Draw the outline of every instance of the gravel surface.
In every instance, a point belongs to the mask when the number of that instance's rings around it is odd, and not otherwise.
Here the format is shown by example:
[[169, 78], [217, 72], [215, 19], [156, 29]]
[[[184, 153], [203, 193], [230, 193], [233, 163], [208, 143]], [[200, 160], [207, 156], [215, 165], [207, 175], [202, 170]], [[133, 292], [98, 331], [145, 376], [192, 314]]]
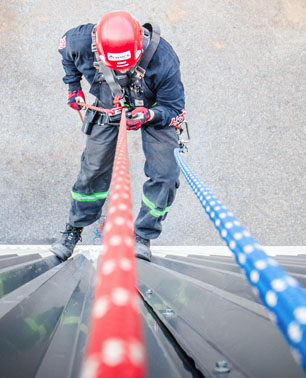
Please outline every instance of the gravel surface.
[[[159, 23], [163, 36], [172, 44], [180, 58], [182, 75], [187, 98], [186, 107], [192, 140], [185, 158], [192, 168], [260, 243], [267, 245], [305, 245], [306, 186], [305, 155], [306, 124], [305, 120], [306, 66], [306, 4], [304, 0], [231, 0], [124, 1], [118, 0], [115, 8], [110, 1], [87, 1], [5, 0], [1, 4], [0, 20], [1, 74], [0, 116], [2, 135], [0, 139], [0, 193], [2, 200], [0, 206], [0, 244], [49, 244], [58, 237], [68, 217], [71, 188], [78, 174], [80, 157], [85, 141], [78, 114], [66, 106], [67, 89], [62, 81], [63, 71], [57, 48], [61, 36], [71, 27], [90, 22], [97, 22], [102, 13], [117, 9], [124, 9], [133, 13], [142, 23], [149, 21]], [[191, 190], [181, 175], [181, 185], [175, 202], [164, 224], [163, 232], [153, 245], [224, 245]], [[133, 210], [136, 217], [140, 204], [144, 177], [142, 167], [144, 160], [139, 133], [131, 131], [128, 135], [133, 197]], [[84, 233], [83, 244], [92, 244], [95, 225], [91, 225]], [[89, 86], [84, 81], [83, 87], [86, 92]]]

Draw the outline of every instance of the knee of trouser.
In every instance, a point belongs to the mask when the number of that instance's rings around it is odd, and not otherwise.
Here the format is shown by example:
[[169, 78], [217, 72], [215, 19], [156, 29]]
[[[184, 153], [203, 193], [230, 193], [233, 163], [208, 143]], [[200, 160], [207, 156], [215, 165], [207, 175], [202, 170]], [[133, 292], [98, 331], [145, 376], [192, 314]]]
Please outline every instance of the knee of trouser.
[[178, 188], [180, 184], [179, 181], [179, 171], [167, 171], [161, 172], [155, 171], [153, 172], [149, 170], [145, 172], [146, 176], [156, 182], [159, 182], [169, 186], [169, 187], [173, 187]]
[[145, 165], [144, 169], [146, 176], [152, 178], [153, 180], [166, 182], [170, 183], [177, 182], [180, 172], [179, 168], [174, 159], [166, 159], [168, 158], [160, 159], [153, 158], [151, 159], [147, 159]]
[[96, 173], [100, 173], [107, 172], [112, 169], [114, 160], [115, 150], [115, 145], [111, 148], [108, 147], [104, 149], [102, 145], [97, 145], [98, 149], [94, 148], [90, 148], [86, 147], [83, 160], [81, 163], [81, 170], [88, 176], [96, 176]]
[[148, 180], [144, 185], [143, 190], [143, 195], [142, 200], [144, 204], [155, 209], [164, 210], [167, 206], [171, 205], [174, 200], [178, 186], [179, 186], [179, 182], [157, 182], [152, 180]]

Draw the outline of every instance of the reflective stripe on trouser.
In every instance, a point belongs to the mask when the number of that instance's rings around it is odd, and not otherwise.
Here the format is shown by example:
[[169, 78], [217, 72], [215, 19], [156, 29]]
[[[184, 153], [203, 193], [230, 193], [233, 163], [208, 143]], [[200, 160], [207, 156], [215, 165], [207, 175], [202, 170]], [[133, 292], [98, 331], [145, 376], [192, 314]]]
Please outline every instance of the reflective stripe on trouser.
[[142, 135], [143, 149], [146, 157], [145, 168], [145, 174], [149, 179], [143, 184], [143, 195], [141, 208], [135, 223], [135, 227], [136, 233], [142, 237], [149, 239], [154, 239], [158, 237], [162, 229], [161, 222], [165, 219], [170, 208], [175, 198], [176, 190], [179, 186], [179, 168], [175, 160], [173, 151], [178, 145], [175, 128], [166, 126], [164, 127], [152, 127], [148, 126], [142, 130]]
[[169, 210], [171, 206], [167, 206], [164, 210], [158, 210], [155, 204], [152, 202], [143, 194], [142, 200], [145, 205], [151, 209], [150, 214], [155, 217], [157, 217], [164, 216]]
[[101, 217], [102, 208], [107, 196], [110, 184], [114, 157], [118, 132], [118, 127], [107, 124], [101, 126], [94, 124], [91, 134], [87, 137], [86, 146], [81, 158], [81, 166], [79, 174], [75, 183], [72, 189], [72, 196], [70, 213], [69, 218], [69, 223], [74, 226], [79, 227], [83, 227], [91, 224]]
[[83, 202], [96, 201], [100, 199], [106, 199], [108, 194], [108, 191], [103, 193], [95, 193], [91, 195], [87, 195], [78, 193], [71, 191], [72, 197], [74, 200]]

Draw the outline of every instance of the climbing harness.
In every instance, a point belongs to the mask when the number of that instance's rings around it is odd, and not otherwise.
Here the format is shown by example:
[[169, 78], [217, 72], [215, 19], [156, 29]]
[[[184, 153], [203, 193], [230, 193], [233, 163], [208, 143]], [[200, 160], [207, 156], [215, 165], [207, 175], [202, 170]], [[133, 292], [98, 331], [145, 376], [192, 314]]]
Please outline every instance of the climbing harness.
[[95, 33], [96, 27], [93, 28], [92, 35], [92, 43], [91, 47], [95, 57], [94, 67], [97, 69], [98, 73], [95, 78], [95, 81], [99, 82], [106, 81], [111, 91], [113, 98], [120, 97], [124, 102], [128, 101], [131, 107], [148, 106], [147, 101], [152, 105], [154, 102], [154, 94], [147, 86], [144, 79], [146, 72], [148, 66], [158, 46], [160, 39], [160, 30], [158, 26], [147, 23], [143, 25], [143, 53], [140, 60], [137, 64], [134, 69], [129, 70], [126, 74], [116, 74], [115, 71], [105, 66], [102, 62], [98, 54], [95, 38]]
[[[79, 110], [79, 114], [82, 122], [82, 130], [85, 135], [90, 135], [94, 122], [95, 117], [97, 112], [103, 114], [103, 122], [113, 124], [119, 127], [119, 123], [121, 116], [122, 109], [128, 108], [128, 105], [123, 104], [123, 102], [119, 96], [115, 96], [114, 101], [113, 99], [114, 106], [113, 108], [107, 109], [99, 107], [78, 101], [76, 103], [84, 109], [89, 109], [94, 111], [90, 112], [86, 112], [84, 120]], [[103, 125], [103, 123], [99, 123], [99, 125]]]
[[110, 89], [113, 99], [114, 108], [107, 109], [96, 106], [99, 102], [97, 99], [95, 105], [91, 105], [81, 102], [76, 102], [85, 109], [88, 109], [83, 120], [82, 113], [78, 112], [83, 124], [82, 130], [86, 135], [90, 135], [96, 117], [96, 113], [99, 112], [103, 114], [98, 123], [100, 126], [109, 123], [118, 126], [120, 121], [122, 109], [128, 107], [135, 108], [139, 106], [151, 107], [155, 101], [155, 95], [146, 84], [144, 78], [147, 68], [158, 46], [160, 39], [160, 30], [157, 25], [145, 24], [143, 27], [143, 47], [144, 51], [140, 60], [136, 67], [125, 74], [120, 74], [109, 68], [103, 64], [98, 54], [95, 38], [96, 25], [91, 33], [92, 43], [91, 48], [95, 58], [94, 66], [97, 70], [94, 81], [99, 83], [106, 82]]
[[[131, 109], [141, 106], [148, 106], [147, 101], [152, 102], [149, 105], [153, 106], [155, 99], [155, 95], [149, 88], [145, 82], [144, 78], [150, 62], [160, 42], [160, 29], [158, 25], [147, 23], [142, 26], [143, 34], [143, 53], [139, 61], [136, 66], [125, 74], [120, 75], [103, 64], [98, 54], [95, 37], [96, 25], [93, 29], [91, 34], [92, 42], [91, 48], [95, 58], [94, 65], [97, 71], [94, 81], [101, 82], [106, 81], [111, 91], [113, 98], [114, 108], [110, 109], [101, 108], [94, 105], [89, 105], [81, 102], [77, 104], [85, 108], [104, 113], [104, 115], [99, 124], [110, 123], [118, 125], [121, 115], [121, 109], [131, 107]], [[182, 113], [171, 121], [170, 126], [175, 127], [179, 145], [181, 151], [188, 151], [186, 144], [190, 139], [188, 124], [185, 118], [186, 113], [184, 109]], [[85, 116], [85, 122], [83, 126], [83, 132], [88, 135], [90, 134], [95, 113]], [[184, 135], [188, 136], [185, 139]]]

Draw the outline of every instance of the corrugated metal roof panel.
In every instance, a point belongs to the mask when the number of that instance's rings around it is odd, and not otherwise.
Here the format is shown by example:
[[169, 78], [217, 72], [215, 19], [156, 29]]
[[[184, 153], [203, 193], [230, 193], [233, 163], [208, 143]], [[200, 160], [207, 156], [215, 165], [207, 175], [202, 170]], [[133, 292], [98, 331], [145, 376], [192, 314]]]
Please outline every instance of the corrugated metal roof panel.
[[[168, 255], [164, 257], [154, 256], [152, 263], [138, 260], [139, 291], [142, 299], [141, 308], [147, 345], [149, 377], [208, 377], [297, 378], [306, 376], [294, 360], [285, 341], [276, 327], [269, 319], [269, 314], [253, 294], [246, 280], [232, 257], [218, 256], [184, 256]], [[87, 339], [95, 274], [95, 262], [79, 254], [62, 264], [53, 256], [47, 256], [39, 250], [27, 254], [9, 253], [0, 256], [0, 334], [0, 351], [1, 378], [30, 377], [42, 378], [55, 377], [62, 378], [78, 377]], [[302, 256], [282, 256], [276, 258], [294, 276], [301, 282], [306, 279], [306, 258]]]
[[[163, 322], [186, 352], [190, 356], [194, 359], [197, 367], [204, 373], [205, 377], [215, 377], [214, 367], [218, 360], [226, 360], [230, 367], [229, 377], [236, 377], [240, 376], [258, 378], [285, 377], [305, 377], [304, 373], [294, 360], [287, 345], [279, 331], [269, 318], [269, 314], [253, 294], [244, 276], [238, 272], [233, 257], [206, 257], [192, 256], [183, 258], [179, 256], [170, 255], [162, 258], [154, 258], [151, 264], [142, 261], [138, 261], [139, 285], [142, 296], [159, 318]], [[291, 258], [289, 263], [295, 265], [295, 259]], [[299, 278], [305, 279], [305, 275], [299, 273]]]

